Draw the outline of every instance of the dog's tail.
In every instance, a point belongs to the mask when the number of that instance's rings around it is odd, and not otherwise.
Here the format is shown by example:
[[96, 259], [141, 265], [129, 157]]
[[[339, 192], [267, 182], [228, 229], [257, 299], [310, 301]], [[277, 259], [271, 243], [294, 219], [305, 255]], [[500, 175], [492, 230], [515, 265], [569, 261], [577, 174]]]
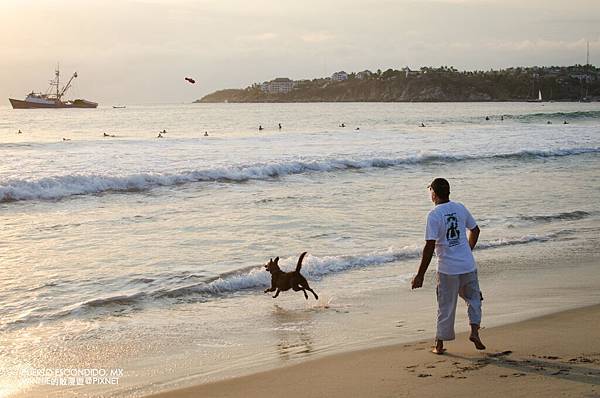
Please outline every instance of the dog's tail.
[[297, 266], [295, 271], [298, 272], [300, 271], [302, 264], [302, 262], [304, 258], [307, 253], [308, 252], [303, 252], [300, 256], [298, 260]]

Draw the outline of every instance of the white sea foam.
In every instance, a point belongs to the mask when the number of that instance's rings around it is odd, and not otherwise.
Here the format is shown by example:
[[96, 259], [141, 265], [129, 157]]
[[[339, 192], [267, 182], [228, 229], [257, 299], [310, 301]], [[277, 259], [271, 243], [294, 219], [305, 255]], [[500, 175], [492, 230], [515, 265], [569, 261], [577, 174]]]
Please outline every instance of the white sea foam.
[[[1, 329], [15, 327], [21, 327], [47, 320], [62, 318], [66, 316], [81, 316], [90, 311], [101, 309], [105, 311], [114, 308], [130, 307], [142, 303], [171, 298], [188, 298], [195, 301], [206, 301], [217, 296], [224, 296], [246, 290], [262, 289], [270, 285], [270, 274], [262, 267], [254, 267], [238, 273], [229, 273], [211, 281], [195, 283], [167, 289], [159, 287], [154, 290], [148, 290], [144, 289], [128, 294], [121, 293], [92, 299], [77, 303], [71, 305], [51, 314], [42, 315], [34, 312], [23, 315], [11, 322], [6, 323]], [[301, 273], [311, 280], [317, 280], [328, 275], [337, 274], [357, 269], [384, 265], [399, 261], [420, 258], [421, 249], [416, 245], [398, 249], [390, 248], [386, 250], [359, 255], [347, 256], [316, 256], [308, 254], [304, 260]], [[567, 230], [543, 235], [530, 235], [479, 242], [476, 250], [482, 250], [523, 244], [548, 242], [573, 233]], [[294, 270], [298, 257], [288, 257], [280, 260], [280, 266], [285, 271]], [[409, 278], [403, 278], [404, 283], [408, 283]]]
[[194, 182], [218, 181], [231, 182], [242, 182], [250, 180], [263, 180], [304, 173], [331, 172], [353, 169], [383, 168], [396, 166], [425, 164], [431, 162], [451, 162], [490, 159], [524, 159], [569, 156], [600, 152], [600, 147], [579, 147], [577, 148], [560, 148], [544, 150], [525, 150], [514, 152], [483, 154], [482, 155], [429, 153], [396, 157], [352, 159], [322, 159], [311, 161], [298, 161], [278, 162], [186, 171], [176, 174], [145, 173], [119, 176], [75, 174], [34, 179], [12, 179], [0, 182], [0, 202], [31, 200], [55, 200], [76, 195], [98, 194], [112, 192], [131, 192], [142, 191], [161, 186], [170, 186]]

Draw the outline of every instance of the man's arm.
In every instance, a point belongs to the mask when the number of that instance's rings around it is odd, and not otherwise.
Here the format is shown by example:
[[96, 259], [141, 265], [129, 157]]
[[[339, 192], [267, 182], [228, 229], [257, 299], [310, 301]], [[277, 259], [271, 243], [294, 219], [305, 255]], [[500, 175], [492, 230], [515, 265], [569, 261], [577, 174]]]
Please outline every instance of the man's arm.
[[476, 245], [478, 238], [480, 234], [480, 230], [478, 226], [473, 227], [475, 228], [469, 230], [468, 237], [468, 239], [471, 250], [473, 250]]
[[425, 274], [430, 263], [435, 249], [435, 240], [427, 240], [423, 249], [421, 263], [417, 275], [413, 278], [412, 283], [412, 289], [414, 289], [422, 287]]

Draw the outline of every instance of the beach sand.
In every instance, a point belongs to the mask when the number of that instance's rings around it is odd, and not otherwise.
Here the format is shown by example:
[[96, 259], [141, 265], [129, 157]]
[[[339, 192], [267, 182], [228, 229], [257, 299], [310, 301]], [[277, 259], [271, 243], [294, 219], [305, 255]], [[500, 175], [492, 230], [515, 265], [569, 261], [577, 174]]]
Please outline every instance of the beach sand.
[[447, 355], [435, 355], [430, 352], [431, 340], [338, 354], [264, 372], [152, 395], [155, 398], [210, 397], [337, 397], [456, 397], [460, 396], [507, 397], [600, 397], [600, 304], [595, 306], [571, 310], [517, 323], [482, 330], [481, 334], [488, 350], [477, 352], [464, 333], [457, 336], [456, 341], [446, 343]]

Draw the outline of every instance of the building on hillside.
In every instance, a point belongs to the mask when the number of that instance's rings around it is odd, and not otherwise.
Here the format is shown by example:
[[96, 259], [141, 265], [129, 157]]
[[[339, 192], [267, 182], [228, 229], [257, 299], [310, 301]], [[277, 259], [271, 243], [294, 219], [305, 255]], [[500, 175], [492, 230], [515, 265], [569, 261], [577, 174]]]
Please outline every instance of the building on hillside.
[[414, 71], [412, 70], [407, 66], [401, 69], [403, 70], [401, 71], [405, 72], [405, 77], [407, 77], [411, 75], [418, 75], [422, 72], [418, 71]]
[[261, 84], [261, 91], [269, 93], [286, 93], [291, 92], [295, 85], [295, 82], [288, 78], [277, 78], [275, 79]]
[[344, 81], [348, 79], [348, 74], [344, 71], [340, 71], [332, 74], [331, 79], [334, 81]]
[[368, 79], [372, 74], [372, 72], [368, 70], [364, 70], [364, 71], [359, 72], [356, 74], [356, 78], [361, 80]]

